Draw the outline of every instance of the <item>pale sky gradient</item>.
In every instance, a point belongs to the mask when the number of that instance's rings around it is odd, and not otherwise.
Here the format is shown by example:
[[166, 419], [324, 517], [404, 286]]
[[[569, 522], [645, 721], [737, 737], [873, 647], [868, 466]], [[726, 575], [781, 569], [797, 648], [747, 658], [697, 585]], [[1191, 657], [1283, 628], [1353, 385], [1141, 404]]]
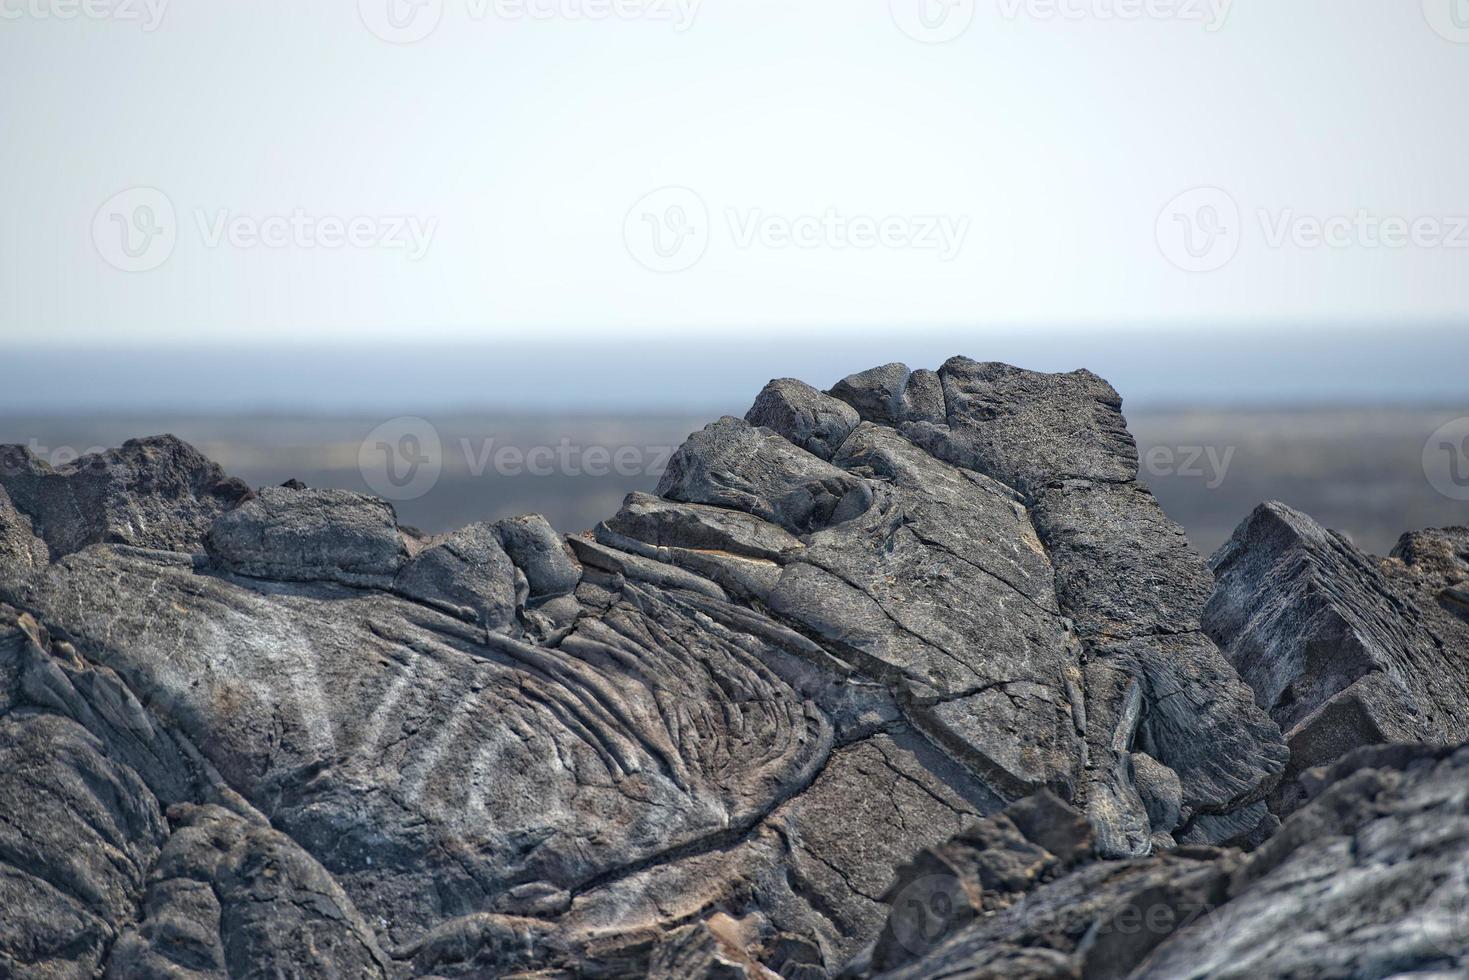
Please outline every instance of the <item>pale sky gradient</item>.
[[[1368, 248], [1354, 230], [1345, 247], [1273, 246], [1259, 212], [1324, 220], [1340, 214], [1431, 221], [1420, 230], [1456, 240], [1456, 219], [1469, 213], [1469, 0], [1236, 0], [1215, 32], [1196, 21], [1098, 19], [1120, 0], [1060, 0], [1081, 19], [1045, 19], [1043, 1], [979, 0], [966, 31], [943, 45], [910, 39], [885, 0], [703, 0], [684, 31], [664, 19], [533, 19], [498, 15], [481, 0], [444, 0], [439, 28], [417, 44], [388, 44], [367, 29], [384, 0], [192, 0], [169, 2], [155, 31], [122, 19], [56, 19], [69, 0], [0, 0], [0, 338], [14, 345], [451, 339], [476, 342], [650, 333], [667, 337], [1012, 324], [1133, 324], [1180, 331], [1194, 324], [1462, 323], [1469, 308], [1469, 217], [1460, 244]], [[315, 218], [412, 216], [435, 231], [421, 260], [402, 250], [208, 245], [218, 214], [255, 221], [300, 210]], [[832, 211], [844, 217], [967, 221], [962, 247], [948, 261], [934, 249], [739, 245], [739, 226], [755, 213], [785, 222]], [[684, 271], [649, 272], [628, 249], [623, 226], [636, 202], [665, 185], [692, 189], [709, 214], [703, 258]], [[176, 209], [176, 243], [166, 262], [151, 271], [121, 272], [103, 260], [92, 233], [99, 206], [134, 186], [160, 189]], [[1192, 187], [1218, 187], [1239, 207], [1238, 255], [1212, 272], [1185, 272], [1168, 260], [1155, 232], [1164, 204]], [[529, 0], [575, 12], [587, 0]]]

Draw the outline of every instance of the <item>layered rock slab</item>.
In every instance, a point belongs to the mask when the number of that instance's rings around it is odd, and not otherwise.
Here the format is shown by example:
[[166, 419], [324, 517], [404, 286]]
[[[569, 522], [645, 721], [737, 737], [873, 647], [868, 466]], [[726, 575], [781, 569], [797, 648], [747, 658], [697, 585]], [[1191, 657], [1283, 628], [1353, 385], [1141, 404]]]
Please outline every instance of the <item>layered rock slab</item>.
[[[458, 620], [387, 594], [332, 591], [336, 586], [270, 584], [197, 576], [192, 565], [103, 549], [69, 557], [33, 584], [26, 596], [94, 656], [118, 672], [168, 727], [184, 732], [251, 803], [323, 861], [370, 917], [393, 923], [397, 942], [447, 917], [497, 905], [513, 910], [515, 887], [540, 881], [565, 892], [611, 870], [757, 818], [823, 760], [830, 743], [829, 725], [727, 633], [652, 591], [639, 592], [636, 608], [619, 599], [600, 619], [584, 621], [554, 649], [467, 629]], [[138, 587], [101, 603], [119, 572]]]

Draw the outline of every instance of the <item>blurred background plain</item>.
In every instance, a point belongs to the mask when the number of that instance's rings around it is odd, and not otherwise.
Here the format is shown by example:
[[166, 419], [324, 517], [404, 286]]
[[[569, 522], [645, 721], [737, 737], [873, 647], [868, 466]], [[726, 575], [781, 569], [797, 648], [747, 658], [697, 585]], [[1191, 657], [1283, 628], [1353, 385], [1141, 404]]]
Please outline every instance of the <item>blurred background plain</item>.
[[[1161, 0], [858, 0], [350, 0], [213, 4], [28, 0], [0, 5], [0, 195], [0, 442], [19, 442], [53, 463], [134, 436], [174, 431], [254, 485], [286, 480], [371, 490], [360, 464], [363, 438], [394, 418], [424, 418], [440, 439], [443, 475], [428, 492], [395, 502], [404, 521], [432, 530], [536, 509], [570, 532], [596, 523], [630, 490], [652, 488], [663, 452], [718, 414], [743, 414], [766, 379], [793, 375], [824, 389], [849, 372], [895, 360], [932, 368], [954, 353], [1046, 370], [1094, 369], [1118, 387], [1144, 456], [1143, 477], [1207, 554], [1260, 499], [1284, 498], [1380, 554], [1407, 528], [1469, 522], [1469, 504], [1431, 477], [1440, 426], [1469, 432], [1469, 140], [1461, 103], [1469, 85], [1469, 14], [1461, 0]], [[550, 474], [510, 473], [475, 461], [502, 447], [630, 451], [640, 464], [603, 476], [558, 462]]]

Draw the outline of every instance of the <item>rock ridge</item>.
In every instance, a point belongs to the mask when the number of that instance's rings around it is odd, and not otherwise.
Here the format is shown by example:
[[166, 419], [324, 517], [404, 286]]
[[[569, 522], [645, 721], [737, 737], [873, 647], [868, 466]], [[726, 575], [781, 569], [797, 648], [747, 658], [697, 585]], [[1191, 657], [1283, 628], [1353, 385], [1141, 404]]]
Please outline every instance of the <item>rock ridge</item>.
[[[1345, 752], [1386, 741], [1461, 741], [1458, 656], [1469, 650], [1458, 598], [1469, 572], [1463, 529], [1416, 533], [1378, 562], [1277, 504], [1254, 514], [1208, 567], [1142, 483], [1117, 391], [1093, 373], [1044, 374], [956, 357], [932, 372], [887, 364], [820, 390], [790, 378], [770, 382], [744, 418], [723, 417], [689, 437], [652, 493], [636, 493], [593, 531], [563, 538], [535, 515], [428, 536], [400, 525], [390, 504], [361, 494], [288, 485], [250, 490], [175, 438], [156, 436], [53, 470], [18, 446], [0, 449], [0, 773], [0, 835], [0, 897], [17, 913], [0, 926], [0, 974], [24, 976], [824, 977], [969, 966], [1016, 975], [1107, 975], [1207, 956], [1180, 926], [1148, 943], [1040, 931], [1014, 916], [1031, 898], [1108, 917], [1140, 891], [1228, 907], [1255, 899], [1235, 878], [1312, 848], [1273, 852], [1324, 820], [1322, 786], [1362, 786], [1368, 777], [1327, 768]], [[1421, 748], [1368, 759], [1383, 792], [1420, 800]], [[937, 930], [968, 944], [960, 956], [910, 939]]]

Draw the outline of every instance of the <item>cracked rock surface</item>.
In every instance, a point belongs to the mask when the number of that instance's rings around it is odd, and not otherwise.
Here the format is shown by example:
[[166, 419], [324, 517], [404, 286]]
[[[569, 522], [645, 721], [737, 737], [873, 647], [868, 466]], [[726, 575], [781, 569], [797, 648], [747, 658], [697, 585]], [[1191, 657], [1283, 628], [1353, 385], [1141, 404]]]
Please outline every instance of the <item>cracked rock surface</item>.
[[1469, 749], [1400, 744], [1365, 748], [1350, 754], [1313, 780], [1315, 795], [1254, 853], [1196, 845], [1120, 861], [1098, 860], [1081, 817], [1055, 797], [1034, 797], [980, 822], [901, 867], [890, 889], [893, 910], [877, 941], [851, 963], [846, 976], [915, 980], [927, 977], [1003, 978], [1113, 977], [1174, 978], [1463, 976], [1469, 965], [1465, 913], [1469, 882], [1464, 869], [1469, 853]]
[[[1090, 922], [1136, 892], [1233, 902], [1242, 844], [1264, 855], [1318, 803], [1278, 822], [1323, 785], [1342, 750], [1387, 739], [1449, 740], [1464, 700], [1424, 678], [1463, 650], [1464, 535], [1424, 531], [1377, 564], [1272, 511], [1214, 558], [1221, 586], [1142, 483], [1116, 391], [1090, 372], [1048, 375], [956, 357], [933, 372], [886, 364], [821, 391], [789, 378], [770, 383], [744, 419], [724, 417], [688, 438], [660, 482], [590, 532], [562, 539], [534, 515], [430, 537], [399, 525], [390, 504], [358, 494], [290, 485], [250, 491], [177, 439], [154, 437], [55, 471], [13, 446], [0, 455], [0, 975], [47, 977], [833, 977], [844, 970], [926, 976], [937, 947], [912, 949], [911, 934], [983, 932], [972, 975], [1094, 975], [1199, 955], [1180, 928], [1152, 943], [1090, 938], [1006, 917], [1031, 893]], [[1397, 685], [1358, 697], [1374, 726], [1307, 751], [1299, 726], [1367, 681]], [[1336, 660], [1323, 637], [1351, 637], [1357, 644]]]

